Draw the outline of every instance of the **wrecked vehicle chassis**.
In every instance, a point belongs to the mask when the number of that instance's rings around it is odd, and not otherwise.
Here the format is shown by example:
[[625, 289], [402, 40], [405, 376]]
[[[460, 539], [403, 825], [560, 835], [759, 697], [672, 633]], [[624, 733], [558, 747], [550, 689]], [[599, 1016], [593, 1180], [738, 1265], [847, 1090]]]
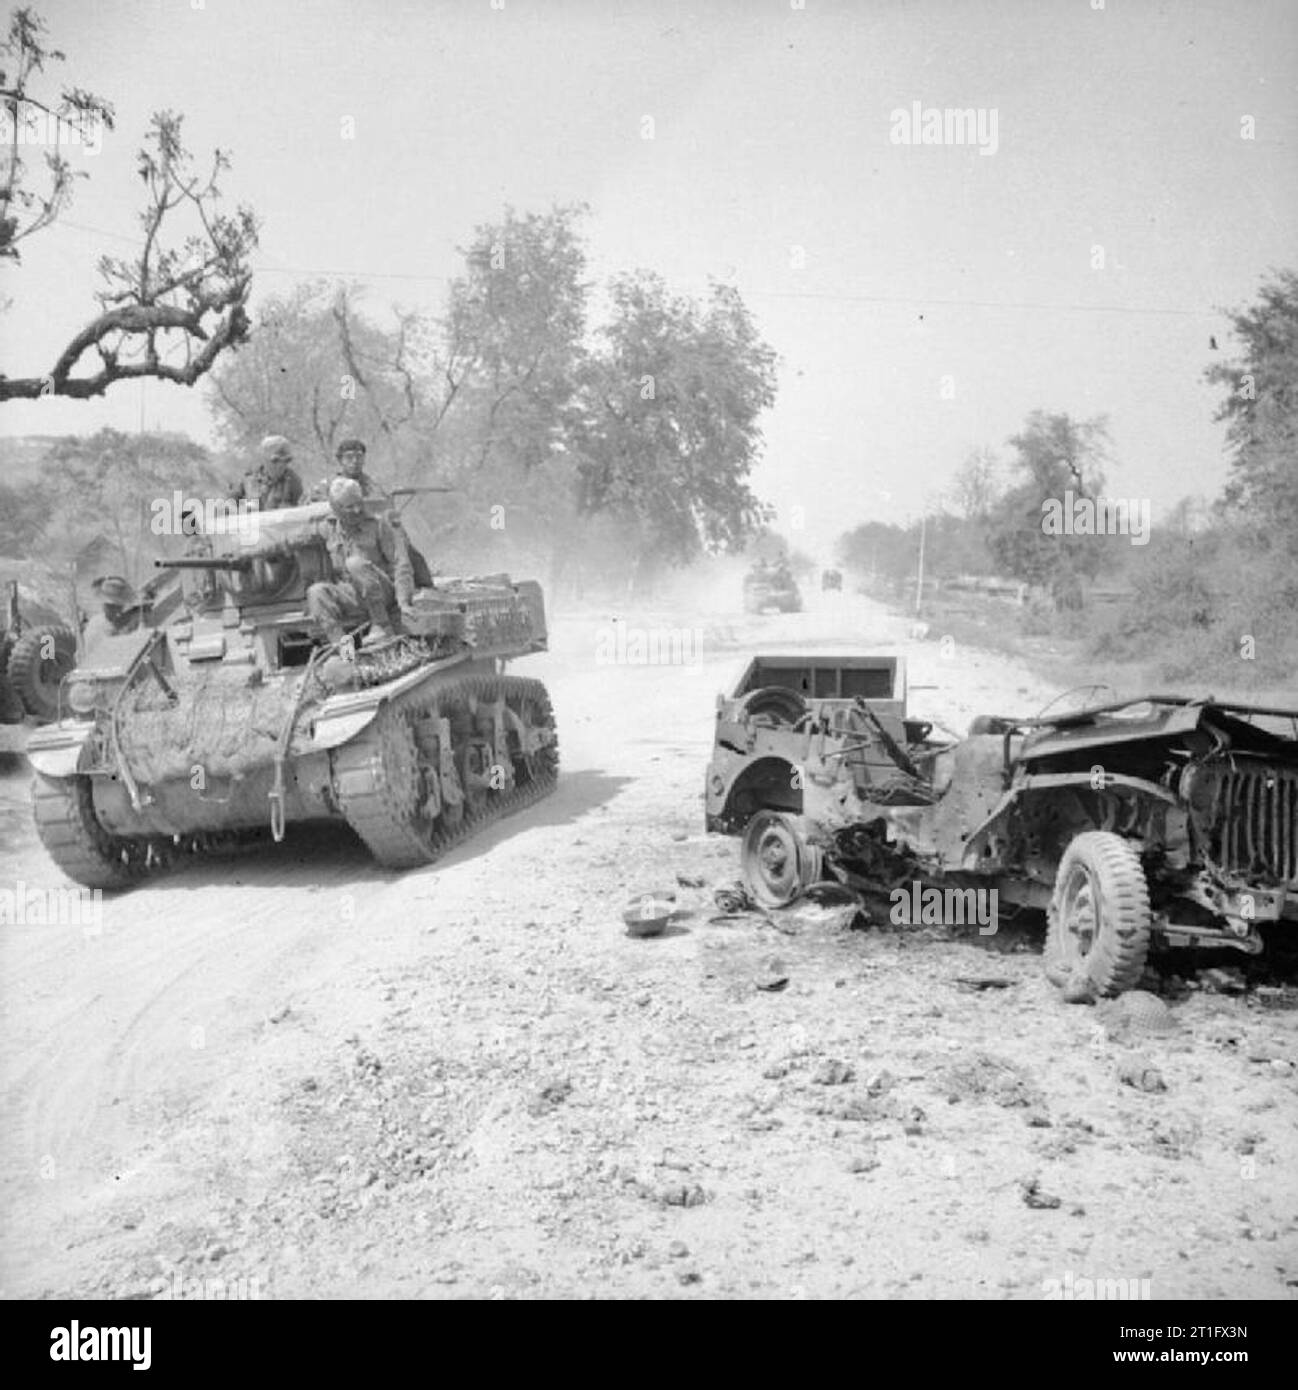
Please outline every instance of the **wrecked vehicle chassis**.
[[933, 725], [908, 714], [904, 659], [897, 656], [797, 656], [754, 657], [719, 704], [705, 792], [707, 828], [744, 836], [742, 866], [748, 891], [764, 906], [782, 905], [822, 878], [876, 893], [922, 881], [996, 890], [1001, 903], [1044, 909], [1047, 913], [1046, 970], [1055, 984], [1081, 994], [1115, 994], [1138, 983], [1153, 939], [1172, 946], [1231, 947], [1253, 955], [1262, 949], [1259, 925], [1298, 917], [1298, 711], [1158, 694], [1053, 716], [979, 716], [964, 739], [933, 737]]

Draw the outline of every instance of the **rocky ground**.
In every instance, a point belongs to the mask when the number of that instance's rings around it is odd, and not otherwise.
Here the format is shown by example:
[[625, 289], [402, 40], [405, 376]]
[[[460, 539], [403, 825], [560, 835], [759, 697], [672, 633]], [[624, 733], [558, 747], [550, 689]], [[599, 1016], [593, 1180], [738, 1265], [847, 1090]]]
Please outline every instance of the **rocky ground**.
[[[847, 921], [851, 913], [813, 907], [776, 919], [719, 916], [712, 893], [737, 877], [737, 841], [702, 833], [701, 792], [717, 692], [746, 651], [792, 644], [907, 653], [916, 712], [961, 731], [975, 712], [1038, 710], [1054, 693], [1004, 659], [909, 637], [906, 625], [858, 596], [823, 595], [809, 614], [746, 619], [713, 601], [698, 665], [652, 668], [596, 664], [609, 614], [568, 615], [556, 624], [552, 653], [515, 668], [550, 684], [560, 724], [564, 771], [558, 793], [426, 870], [398, 876], [378, 871], [346, 833], [291, 834], [282, 849], [198, 868], [105, 903], [103, 931], [9, 923], [0, 928], [4, 1296], [517, 1297], [940, 1297], [1037, 1299], [1086, 1279], [1147, 1281], [1152, 1298], [1288, 1298], [1298, 1289], [1298, 993], [1283, 973], [1172, 962], [1151, 984], [1165, 996], [1151, 1027], [1117, 1004], [1066, 1006], [1040, 972], [1041, 920], [1019, 917], [991, 936]], [[31, 831], [23, 773], [0, 780], [0, 844], [6, 885], [59, 883]], [[665, 936], [635, 940], [620, 921], [625, 900], [643, 889], [675, 890], [679, 913]], [[680, 610], [630, 621], [683, 623]]]

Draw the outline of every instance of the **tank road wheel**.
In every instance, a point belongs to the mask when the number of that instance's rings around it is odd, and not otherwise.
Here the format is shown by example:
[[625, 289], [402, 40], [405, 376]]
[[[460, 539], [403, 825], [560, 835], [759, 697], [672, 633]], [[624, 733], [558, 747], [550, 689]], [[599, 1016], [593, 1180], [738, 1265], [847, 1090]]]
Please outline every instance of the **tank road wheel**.
[[62, 679], [76, 667], [76, 637], [69, 628], [53, 624], [34, 628], [23, 633], [15, 643], [7, 664], [8, 681], [30, 715], [47, 722], [57, 719], [59, 711], [59, 692]]
[[1108, 831], [1087, 831], [1073, 838], [1059, 864], [1050, 909], [1045, 951], [1045, 971], [1053, 984], [1082, 993], [1113, 995], [1134, 987], [1141, 977], [1149, 947], [1151, 914], [1146, 877], [1135, 845]]
[[[516, 692], [506, 691], [507, 708], [520, 720], [521, 730], [511, 729], [508, 740], [516, 785], [521, 788], [547, 787], [556, 780], [558, 771], [558, 749], [554, 717], [547, 691], [538, 681], [518, 681], [524, 688]], [[544, 735], [544, 741], [538, 743], [537, 735]], [[528, 748], [529, 743], [539, 745]]]
[[[557, 777], [557, 748], [548, 698], [541, 683], [525, 679], [471, 677], [442, 683], [432, 691], [416, 689], [396, 705], [383, 708], [355, 740], [333, 751], [333, 786], [344, 817], [382, 865], [392, 868], [408, 868], [428, 863], [478, 829], [552, 791]], [[512, 717], [506, 719], [514, 784], [496, 788], [492, 782], [492, 743], [477, 725], [477, 709], [503, 699]], [[442, 748], [442, 729], [450, 729], [450, 750]]]
[[741, 873], [744, 884], [752, 898], [761, 906], [771, 908], [787, 905], [821, 878], [822, 858], [819, 850], [808, 843], [795, 819], [779, 812], [763, 809], [750, 820], [744, 834], [741, 851]]
[[75, 881], [90, 888], [111, 889], [129, 888], [159, 863], [152, 840], [114, 836], [101, 825], [94, 812], [90, 777], [82, 775], [52, 780], [38, 775], [32, 787], [32, 802], [37, 832], [44, 847], [59, 868]]

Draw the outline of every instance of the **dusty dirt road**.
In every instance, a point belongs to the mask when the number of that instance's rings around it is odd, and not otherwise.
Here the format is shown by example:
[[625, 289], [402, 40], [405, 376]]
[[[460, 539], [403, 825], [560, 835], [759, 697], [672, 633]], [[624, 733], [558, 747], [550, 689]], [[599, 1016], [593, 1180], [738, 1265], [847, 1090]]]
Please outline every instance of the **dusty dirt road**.
[[[1086, 1297], [1087, 1279], [1152, 1298], [1293, 1297], [1298, 1286], [1298, 1017], [1293, 989], [1173, 993], [1174, 1032], [1128, 1040], [1102, 1009], [1063, 1005], [1040, 974], [1040, 923], [1011, 923], [986, 939], [881, 925], [862, 931], [807, 917], [789, 934], [752, 921], [713, 923], [712, 890], [737, 876], [737, 843], [701, 832], [701, 790], [716, 692], [744, 652], [794, 643], [907, 652], [916, 711], [960, 732], [977, 711], [1038, 709], [1054, 693], [1000, 658], [907, 639], [906, 624], [857, 596], [822, 595], [807, 615], [746, 619], [713, 601], [698, 666], [597, 666], [603, 614], [560, 619], [550, 653], [515, 668], [549, 682], [559, 720], [564, 773], [557, 794], [426, 870], [395, 877], [377, 870], [347, 835], [292, 832], [282, 850], [200, 867], [104, 903], [103, 930], [23, 924], [1, 926], [3, 1296], [514, 1297]], [[60, 883], [31, 833], [24, 774], [0, 780], [0, 845], [6, 886]], [[664, 938], [625, 936], [619, 909], [633, 891], [674, 884], [678, 873], [707, 883], [676, 891], [687, 916]], [[1162, 1074], [1167, 1090], [1146, 1093], [1118, 1080], [1135, 1057]], [[691, 619], [626, 614], [649, 627]]]

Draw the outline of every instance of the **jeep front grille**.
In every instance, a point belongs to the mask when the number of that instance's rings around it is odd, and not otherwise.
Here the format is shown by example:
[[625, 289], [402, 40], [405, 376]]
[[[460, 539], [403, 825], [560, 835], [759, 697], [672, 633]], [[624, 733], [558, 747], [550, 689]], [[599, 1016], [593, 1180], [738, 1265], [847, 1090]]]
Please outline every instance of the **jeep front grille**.
[[1269, 767], [1222, 768], [1218, 771], [1209, 827], [1209, 854], [1217, 867], [1227, 872], [1298, 886], [1298, 770]]

